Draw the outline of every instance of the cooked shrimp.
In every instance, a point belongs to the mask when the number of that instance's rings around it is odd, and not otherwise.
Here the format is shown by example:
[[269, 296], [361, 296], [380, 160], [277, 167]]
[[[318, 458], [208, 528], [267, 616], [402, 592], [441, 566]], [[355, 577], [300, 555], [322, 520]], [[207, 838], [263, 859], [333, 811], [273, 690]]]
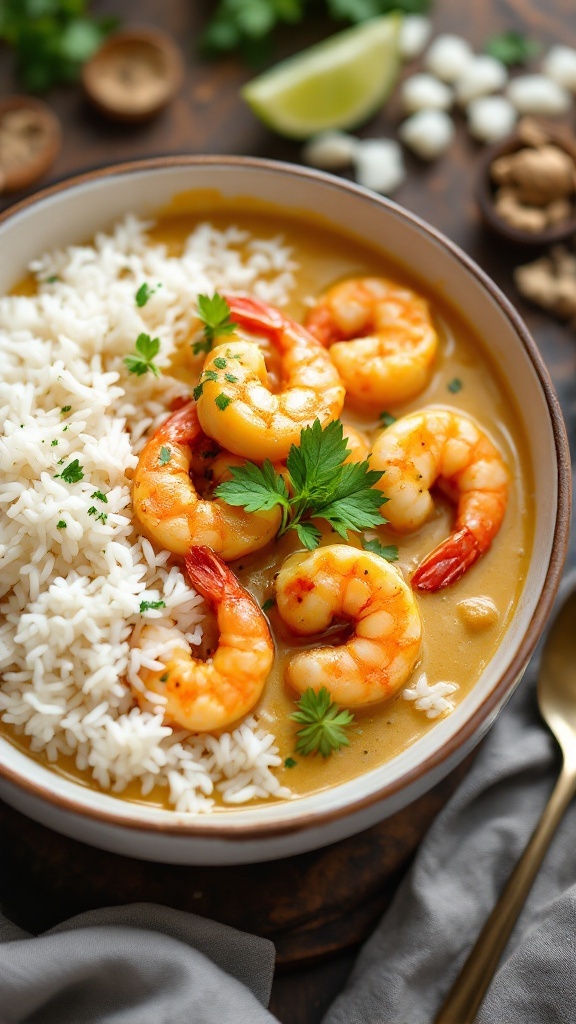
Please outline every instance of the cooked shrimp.
[[323, 686], [328, 689], [334, 700], [348, 707], [373, 703], [390, 698], [408, 679], [417, 661], [421, 639], [421, 622], [413, 594], [396, 568], [378, 555], [345, 545], [329, 545], [310, 552], [299, 552], [287, 559], [280, 572], [276, 584], [277, 606], [282, 618], [293, 632], [305, 636], [321, 633], [336, 616], [353, 622], [354, 633], [343, 645], [313, 648], [293, 655], [286, 670], [286, 681], [300, 694], [310, 687], [317, 691]]
[[[318, 418], [323, 426], [337, 418], [343, 406], [345, 390], [328, 353], [304, 328], [273, 307], [253, 299], [228, 296], [231, 316], [238, 326], [241, 340], [232, 340], [215, 348], [206, 360], [201, 380], [202, 392], [198, 400], [198, 416], [205, 432], [235, 454], [257, 461], [266, 459], [281, 460], [287, 456], [291, 445], [299, 443], [301, 430]], [[262, 351], [248, 336], [262, 336], [271, 341], [280, 354], [281, 386], [278, 395], [270, 390], [266, 365]]]
[[408, 532], [418, 529], [429, 517], [434, 507], [430, 489], [437, 482], [458, 505], [454, 531], [419, 566], [411, 580], [419, 590], [434, 591], [455, 582], [489, 547], [500, 527], [507, 505], [509, 474], [502, 456], [492, 441], [473, 420], [461, 413], [448, 409], [430, 408], [402, 417], [380, 434], [372, 448], [371, 467], [385, 472], [377, 485], [389, 499], [381, 511], [396, 530]]
[[317, 339], [330, 348], [330, 354], [350, 396], [374, 406], [398, 403], [416, 396], [427, 385], [437, 346], [437, 335], [432, 323], [428, 302], [411, 290], [384, 278], [365, 277], [348, 279], [330, 288], [318, 301], [307, 316], [306, 327]]
[[[198, 419], [194, 403], [189, 403], [166, 420], [148, 441], [142, 451], [134, 475], [133, 498], [134, 511], [142, 524], [158, 543], [173, 553], [183, 555], [195, 544], [206, 544], [228, 561], [244, 556], [261, 548], [274, 537], [280, 525], [281, 514], [278, 508], [266, 512], [247, 513], [244, 509], [230, 506], [220, 499], [204, 500], [200, 498], [189, 474], [194, 452], [205, 440]], [[220, 479], [224, 478], [226, 468], [240, 461], [232, 455], [227, 460], [223, 454], [214, 470]]]

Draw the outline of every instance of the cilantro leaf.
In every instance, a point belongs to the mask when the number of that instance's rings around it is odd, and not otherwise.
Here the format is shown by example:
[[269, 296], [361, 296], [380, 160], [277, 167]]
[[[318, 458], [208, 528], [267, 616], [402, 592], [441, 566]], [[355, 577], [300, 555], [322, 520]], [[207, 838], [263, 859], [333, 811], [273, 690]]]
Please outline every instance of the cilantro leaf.
[[392, 562], [398, 560], [398, 548], [394, 545], [383, 546], [377, 538], [371, 540], [363, 539], [362, 544], [364, 549], [380, 556], [386, 560]]
[[221, 392], [215, 399], [215, 403], [220, 410], [223, 411], [228, 407], [232, 400], [229, 396]]
[[287, 757], [284, 763], [284, 767], [288, 768], [292, 768], [296, 766], [298, 762], [294, 759], [291, 757]]
[[103, 502], [104, 503], [108, 503], [108, 500], [106, 495], [101, 492], [102, 491], [97, 490], [91, 494], [91, 498], [95, 498]]
[[356, 531], [383, 524], [387, 522], [381, 514], [380, 509], [387, 499], [375, 486], [384, 474], [380, 471], [369, 470], [368, 462], [350, 463], [342, 466], [340, 476], [327, 503], [315, 506], [314, 514], [327, 520], [345, 540], [348, 530]]
[[153, 362], [154, 357], [158, 354], [160, 347], [160, 340], [157, 338], [152, 339], [147, 333], [141, 333], [136, 340], [135, 346], [136, 352], [140, 354], [136, 356], [130, 355], [124, 358], [124, 362], [130, 372], [140, 376], [144, 375], [150, 370], [157, 378], [160, 374], [160, 370]]
[[140, 603], [140, 613], [143, 613], [150, 609], [155, 610], [167, 607], [163, 600], [153, 601], [147, 601], [145, 600]]
[[323, 429], [317, 418], [312, 425], [303, 429], [301, 433], [299, 446], [292, 445], [286, 463], [296, 493], [302, 496], [323, 498], [333, 482], [334, 474], [341, 466], [349, 451], [346, 441], [343, 436], [343, 426], [339, 420], [332, 421]]
[[323, 686], [317, 693], [309, 686], [297, 703], [298, 711], [291, 714], [289, 718], [305, 726], [297, 731], [296, 752], [306, 756], [318, 752], [325, 758], [350, 742], [345, 730], [355, 718], [349, 711], [341, 710], [332, 700], [329, 691]]
[[67, 523], [63, 520], [59, 520], [57, 524], [57, 529], [62, 529], [67, 528]]
[[508, 66], [524, 64], [539, 52], [540, 44], [535, 40], [527, 38], [524, 34], [511, 30], [493, 36], [485, 43], [485, 52]]
[[204, 338], [193, 343], [192, 348], [194, 355], [204, 352], [210, 352], [217, 337], [231, 334], [235, 331], [236, 325], [230, 318], [230, 308], [225, 298], [216, 292], [211, 298], [207, 295], [202, 294], [198, 295], [198, 314], [204, 325]]
[[69, 465], [65, 467], [59, 475], [61, 479], [70, 484], [78, 482], [83, 479], [84, 475], [82, 467], [81, 467], [78, 459], [74, 459]]
[[396, 421], [396, 417], [386, 411], [384, 411], [379, 414], [379, 419], [382, 427], [387, 428], [392, 425]]
[[232, 480], [221, 483], [215, 489], [215, 496], [221, 498], [229, 505], [244, 507], [248, 512], [267, 511], [278, 505], [289, 508], [288, 491], [283, 477], [277, 474], [270, 460], [265, 460], [262, 466], [247, 462], [242, 466], [230, 466]]
[[135, 295], [135, 299], [136, 305], [140, 308], [144, 307], [150, 298], [155, 293], [155, 289], [150, 287], [145, 281], [137, 291]]
[[172, 452], [168, 447], [162, 446], [159, 454], [158, 461], [161, 466], [163, 466], [169, 463], [171, 458]]
[[462, 381], [458, 378], [453, 378], [447, 385], [447, 389], [454, 394], [458, 393], [463, 387]]
[[303, 546], [309, 550], [313, 550], [318, 547], [321, 537], [321, 531], [311, 523], [304, 523], [300, 522], [294, 524], [291, 528], [295, 529], [298, 537]]

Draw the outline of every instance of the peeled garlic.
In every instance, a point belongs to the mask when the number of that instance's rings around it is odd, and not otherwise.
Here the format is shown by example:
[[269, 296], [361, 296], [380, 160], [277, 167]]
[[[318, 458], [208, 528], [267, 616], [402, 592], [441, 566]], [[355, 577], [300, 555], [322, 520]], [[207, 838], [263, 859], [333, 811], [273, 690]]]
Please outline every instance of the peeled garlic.
[[494, 142], [506, 136], [513, 130], [517, 117], [517, 112], [510, 102], [503, 96], [488, 96], [478, 98], [469, 103], [467, 109], [468, 127], [471, 135], [479, 141], [489, 143]]
[[353, 162], [359, 142], [357, 138], [346, 133], [337, 131], [327, 131], [312, 138], [303, 149], [302, 156], [305, 162], [320, 169], [331, 170], [337, 170], [350, 166]]
[[521, 75], [508, 83], [506, 95], [520, 114], [537, 114], [553, 116], [565, 113], [571, 107], [571, 96], [566, 90], [543, 74]]
[[451, 107], [453, 100], [453, 93], [450, 87], [431, 75], [422, 73], [414, 75], [405, 80], [401, 88], [401, 100], [406, 113], [413, 113], [425, 109], [432, 109], [447, 110]]
[[391, 194], [405, 180], [405, 169], [402, 151], [400, 145], [393, 139], [369, 139], [359, 141], [355, 154], [355, 178], [359, 184], [374, 191], [387, 195]]
[[401, 56], [403, 60], [411, 60], [418, 56], [422, 51], [427, 43], [431, 33], [431, 23], [429, 18], [421, 15], [411, 15], [403, 18], [400, 30], [399, 41], [399, 47]]
[[542, 63], [542, 72], [559, 85], [573, 92], [576, 92], [576, 50], [572, 48], [560, 45], [551, 48]]
[[437, 158], [447, 149], [454, 135], [454, 125], [450, 116], [442, 110], [422, 110], [411, 116], [399, 126], [398, 133], [403, 142], [417, 155], [425, 160], [433, 160]]
[[431, 73], [445, 82], [451, 83], [463, 75], [473, 58], [473, 53], [468, 43], [463, 39], [455, 35], [445, 34], [437, 37], [432, 43], [425, 56], [425, 66]]
[[505, 65], [500, 61], [488, 55], [481, 55], [473, 58], [463, 73], [457, 80], [455, 86], [456, 98], [462, 106], [477, 98], [502, 89], [507, 82], [508, 76]]

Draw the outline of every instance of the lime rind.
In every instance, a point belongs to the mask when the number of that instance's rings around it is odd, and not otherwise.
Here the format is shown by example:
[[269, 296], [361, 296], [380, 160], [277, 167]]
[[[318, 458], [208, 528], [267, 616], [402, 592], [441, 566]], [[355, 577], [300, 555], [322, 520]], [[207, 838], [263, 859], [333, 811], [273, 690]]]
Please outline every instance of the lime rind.
[[282, 62], [247, 84], [241, 93], [259, 119], [281, 134], [298, 139], [305, 139], [324, 130], [354, 128], [366, 120], [382, 106], [394, 86], [400, 65], [399, 38], [401, 15], [386, 15], [366, 22], [337, 34]]

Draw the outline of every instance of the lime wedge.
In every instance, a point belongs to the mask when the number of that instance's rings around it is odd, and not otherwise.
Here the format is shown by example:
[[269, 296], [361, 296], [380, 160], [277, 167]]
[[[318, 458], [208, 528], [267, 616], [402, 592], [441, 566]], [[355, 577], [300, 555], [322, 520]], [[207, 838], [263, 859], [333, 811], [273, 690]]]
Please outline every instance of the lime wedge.
[[278, 64], [254, 79], [243, 88], [242, 95], [259, 118], [278, 133], [292, 138], [305, 139], [327, 129], [351, 129], [364, 122], [385, 102], [395, 83], [400, 62], [399, 39], [401, 16], [393, 14], [375, 18], [338, 33]]

